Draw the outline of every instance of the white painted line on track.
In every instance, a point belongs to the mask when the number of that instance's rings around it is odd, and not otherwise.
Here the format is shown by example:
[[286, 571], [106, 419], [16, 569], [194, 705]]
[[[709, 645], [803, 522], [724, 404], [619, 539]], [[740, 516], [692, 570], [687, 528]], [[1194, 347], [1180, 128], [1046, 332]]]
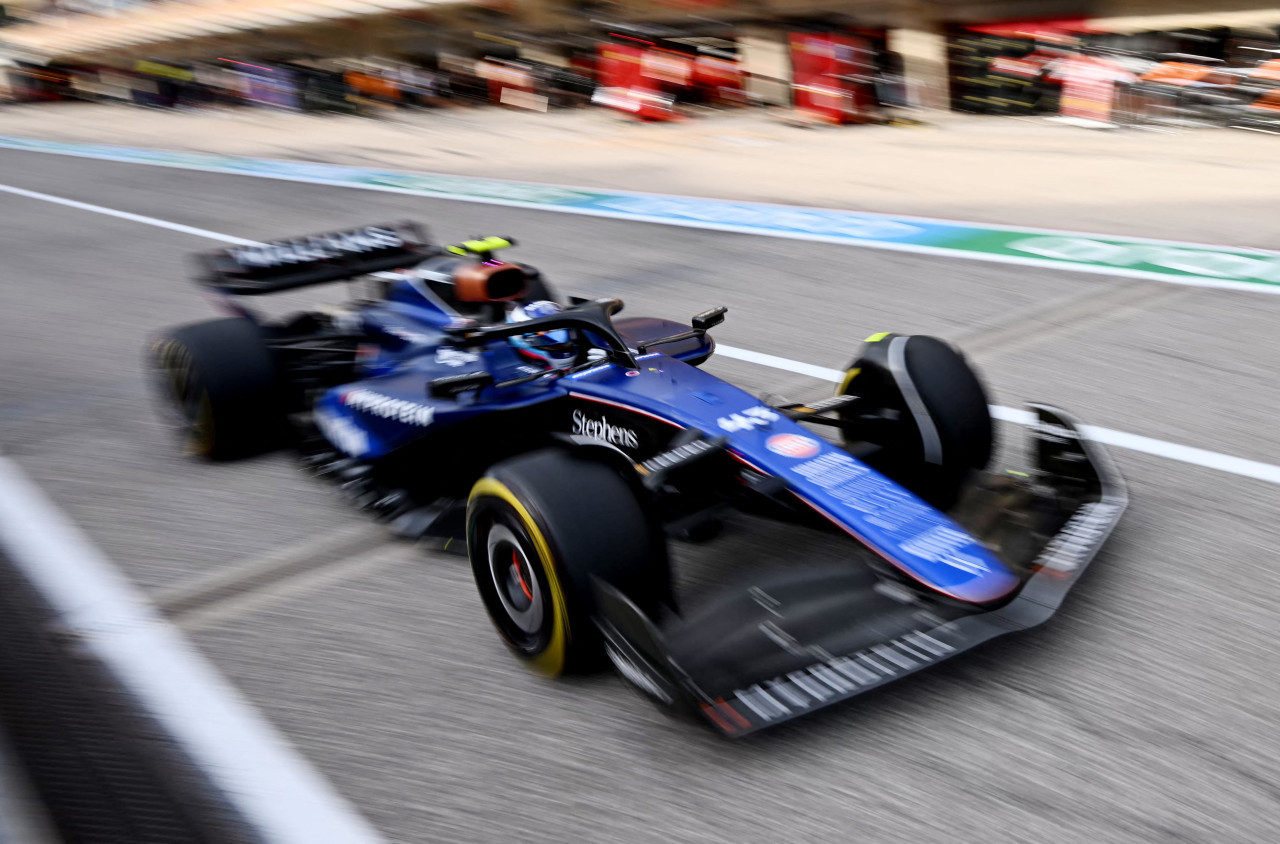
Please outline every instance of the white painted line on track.
[[148, 602], [24, 474], [13, 461], [0, 457], [0, 540], [10, 560], [56, 612], [60, 626], [122, 683], [137, 704], [196, 765], [221, 798], [250, 823], [263, 840], [285, 844], [377, 844], [384, 840], [170, 624], [161, 619]]
[[[1082, 432], [1089, 438], [1098, 442], [1159, 457], [1273, 483], [1280, 484], [1280, 466], [1096, 426], [1084, 426]], [[115, 217], [236, 245], [260, 245], [260, 242], [76, 201], [0, 184], [1, 191]], [[717, 344], [716, 353], [722, 356], [838, 383], [843, 377], [843, 371], [792, 360], [764, 353]], [[1029, 411], [992, 405], [993, 418], [1022, 425], [1030, 425], [1034, 419]]]
[[[1275, 255], [1275, 250], [1247, 247], [1224, 247], [1204, 241], [1189, 241], [1028, 226], [937, 217], [846, 209], [828, 206], [782, 205], [754, 200], [697, 196], [538, 182], [422, 171], [385, 171], [410, 176], [440, 177], [453, 180], [472, 180], [538, 189], [607, 194], [640, 198], [682, 200], [701, 200], [783, 208], [788, 210], [850, 213], [860, 218], [997, 229], [1032, 234], [1088, 238], [1118, 238], [1130, 243], [1198, 249], [1228, 248], [1232, 251], [1267, 256]], [[130, 154], [135, 148], [114, 146], [118, 153], [108, 152], [105, 145], [93, 144], [95, 151], [76, 151], [64, 149], [43, 149], [0, 145], [0, 149], [184, 170], [337, 187], [509, 206], [554, 210], [539, 202], [476, 196], [472, 194], [398, 187], [393, 185], [359, 183], [341, 179], [329, 179], [292, 173], [276, 173], [198, 164], [189, 162], [140, 159]], [[177, 155], [188, 155], [213, 159], [263, 161], [285, 166], [314, 163], [215, 153], [173, 153]], [[320, 164], [335, 170], [364, 171], [377, 169], [354, 165]], [[669, 222], [668, 217], [650, 217], [644, 221]], [[149, 154], [172, 152], [148, 147]], [[641, 219], [632, 215], [613, 215], [628, 220]], [[759, 229], [745, 228], [756, 235]]]
[[1125, 432], [1088, 425], [1083, 425], [1080, 430], [1086, 437], [1098, 442], [1129, 450], [1148, 454], [1192, 465], [1199, 466], [1280, 485], [1280, 466], [1247, 459]]
[[24, 197], [48, 202], [72, 208], [91, 212], [183, 233], [240, 245], [257, 245], [257, 242], [146, 216], [109, 208], [7, 185], [0, 184], [0, 191]]
[[[1280, 466], [1097, 426], [1085, 425], [1080, 430], [1088, 439], [1105, 444], [1189, 464], [1274, 483], [1280, 485]], [[775, 368], [838, 383], [844, 378], [844, 371], [822, 367], [743, 349], [717, 344], [716, 355]], [[1030, 411], [993, 405], [990, 409], [994, 419], [1026, 426], [1035, 424], [1035, 416]]]
[[[5, 146], [5, 142], [16, 140], [0, 137], [0, 149], [5, 149], [227, 175], [414, 196], [731, 233], [753, 235], [1004, 264], [1198, 287], [1280, 295], [1280, 284], [1272, 280], [1235, 280], [1211, 269], [1183, 274], [1129, 268], [1122, 263], [1036, 257], [952, 246], [942, 246], [798, 230], [666, 214], [647, 214], [633, 209], [621, 210], [437, 189], [427, 189], [361, 181], [351, 175], [330, 177], [286, 172], [302, 163], [203, 153], [167, 153], [163, 150], [136, 150], [119, 146], [114, 153], [95, 144], [92, 150], [46, 149]], [[1064, 238], [1097, 248], [1117, 240], [1130, 245], [1219, 252], [1233, 259], [1275, 259], [1276, 252], [1246, 247], [1225, 247], [1204, 243], [1008, 225], [829, 208], [591, 188], [423, 172], [381, 171], [345, 165], [308, 165], [337, 173], [384, 173], [391, 177], [422, 178], [505, 186], [519, 191], [568, 192], [677, 203], [704, 202], [768, 210], [774, 213], [847, 214], [851, 219], [937, 226], [950, 226], [978, 231]], [[138, 157], [138, 152], [217, 161], [244, 161], [277, 168], [274, 172], [230, 167], [216, 163], [202, 164], [184, 160], [150, 160]]]
[[727, 346], [716, 343], [715, 354], [725, 357], [804, 375], [818, 379], [837, 383], [844, 379], [845, 371], [813, 365], [759, 352]]

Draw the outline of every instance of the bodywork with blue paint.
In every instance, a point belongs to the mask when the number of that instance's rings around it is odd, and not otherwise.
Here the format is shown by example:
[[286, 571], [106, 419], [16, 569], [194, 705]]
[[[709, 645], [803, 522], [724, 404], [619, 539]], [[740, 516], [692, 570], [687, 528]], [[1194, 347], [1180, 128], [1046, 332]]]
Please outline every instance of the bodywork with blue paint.
[[[846, 437], [837, 443], [813, 430], [823, 408], [770, 404], [699, 367], [715, 352], [708, 330], [661, 319], [620, 317], [618, 300], [575, 300], [561, 315], [532, 321], [522, 329], [575, 331], [580, 357], [567, 369], [541, 367], [519, 353], [498, 307], [460, 308], [422, 268], [446, 256], [410, 225], [369, 228], [349, 254], [317, 260], [331, 241], [298, 238], [229, 258], [232, 249], [206, 257], [206, 284], [225, 296], [234, 314], [270, 324], [231, 298], [360, 276], [368, 287], [353, 303], [271, 324], [272, 347], [288, 382], [290, 413], [306, 460], [408, 535], [460, 536], [467, 491], [490, 468], [509, 458], [548, 447], [579, 451], [619, 468], [677, 536], [690, 536], [689, 525], [723, 522], [729, 510], [761, 514], [854, 540], [849, 552], [827, 560], [785, 561], [777, 575], [754, 575], [720, 597], [662, 620], [650, 617], [609, 583], [599, 583], [596, 621], [609, 656], [624, 676], [653, 699], [698, 713], [726, 735], [739, 736], [901, 678], [1001, 633], [1039, 623], [1051, 615], [1116, 524], [1127, 503], [1124, 486], [1106, 454], [1062, 411], [1036, 404], [1029, 458], [1013, 476], [978, 471], [964, 493], [941, 507], [849, 446], [850, 423], [826, 420]], [[555, 298], [535, 270], [524, 267], [539, 297]]]

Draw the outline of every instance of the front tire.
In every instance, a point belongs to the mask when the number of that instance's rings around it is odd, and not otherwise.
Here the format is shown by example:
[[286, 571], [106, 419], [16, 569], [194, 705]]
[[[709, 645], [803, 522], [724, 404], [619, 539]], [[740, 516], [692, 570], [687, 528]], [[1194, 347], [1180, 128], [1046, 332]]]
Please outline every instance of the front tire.
[[959, 351], [936, 337], [887, 334], [872, 335], [860, 356], [851, 365], [837, 393], [858, 395], [864, 399], [845, 418], [854, 425], [846, 434], [846, 446], [856, 453], [870, 443], [877, 448], [866, 455], [865, 461], [942, 509], [953, 504], [971, 472], [983, 470], [990, 461], [995, 441], [987, 394], [979, 377]]
[[148, 351], [154, 385], [186, 454], [217, 460], [229, 460], [261, 453], [283, 445], [287, 427], [276, 364], [260, 326], [249, 318], [235, 317], [186, 325], [172, 330], [155, 340]]
[[664, 542], [645, 512], [631, 484], [614, 469], [598, 461], [558, 449], [548, 449], [499, 463], [472, 488], [467, 511], [468, 552], [479, 593], [499, 634], [518, 659], [537, 672], [550, 676], [593, 669], [600, 664], [604, 649], [592, 619], [596, 604], [593, 581], [596, 577], [616, 587], [649, 613], [669, 596], [669, 571]]

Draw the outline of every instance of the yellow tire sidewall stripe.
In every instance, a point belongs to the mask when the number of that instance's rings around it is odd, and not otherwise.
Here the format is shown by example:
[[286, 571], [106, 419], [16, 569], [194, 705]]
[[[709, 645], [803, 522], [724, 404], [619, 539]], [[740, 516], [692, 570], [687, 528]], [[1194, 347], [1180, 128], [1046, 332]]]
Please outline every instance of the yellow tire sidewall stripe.
[[843, 395], [848, 393], [853, 381], [860, 373], [860, 368], [850, 368], [846, 373], [838, 388], [837, 395]]
[[[837, 395], [843, 395], [849, 392], [852, 382], [861, 372], [860, 368], [850, 368], [846, 373], [838, 388]], [[880, 332], [871, 335], [865, 339], [864, 343], [874, 343], [879, 342], [892, 334], [892, 332]]]
[[503, 501], [516, 512], [526, 532], [534, 544], [544, 576], [551, 592], [552, 629], [549, 641], [542, 653], [531, 659], [530, 664], [537, 671], [548, 676], [557, 676], [563, 673], [565, 668], [568, 644], [571, 640], [567, 607], [549, 543], [537, 523], [524, 505], [506, 485], [493, 477], [483, 477], [473, 486], [469, 498], [469, 509], [474, 506], [477, 499], [486, 496]]

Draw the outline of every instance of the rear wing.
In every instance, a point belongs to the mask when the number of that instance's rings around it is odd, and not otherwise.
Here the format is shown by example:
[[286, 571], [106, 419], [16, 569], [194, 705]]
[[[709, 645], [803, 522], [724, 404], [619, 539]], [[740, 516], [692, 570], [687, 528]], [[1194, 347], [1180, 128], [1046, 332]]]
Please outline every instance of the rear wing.
[[440, 248], [429, 244], [424, 227], [412, 222], [400, 222], [284, 239], [254, 245], [238, 246], [197, 255], [198, 283], [224, 293], [240, 295], [260, 295], [412, 266], [440, 252]]

